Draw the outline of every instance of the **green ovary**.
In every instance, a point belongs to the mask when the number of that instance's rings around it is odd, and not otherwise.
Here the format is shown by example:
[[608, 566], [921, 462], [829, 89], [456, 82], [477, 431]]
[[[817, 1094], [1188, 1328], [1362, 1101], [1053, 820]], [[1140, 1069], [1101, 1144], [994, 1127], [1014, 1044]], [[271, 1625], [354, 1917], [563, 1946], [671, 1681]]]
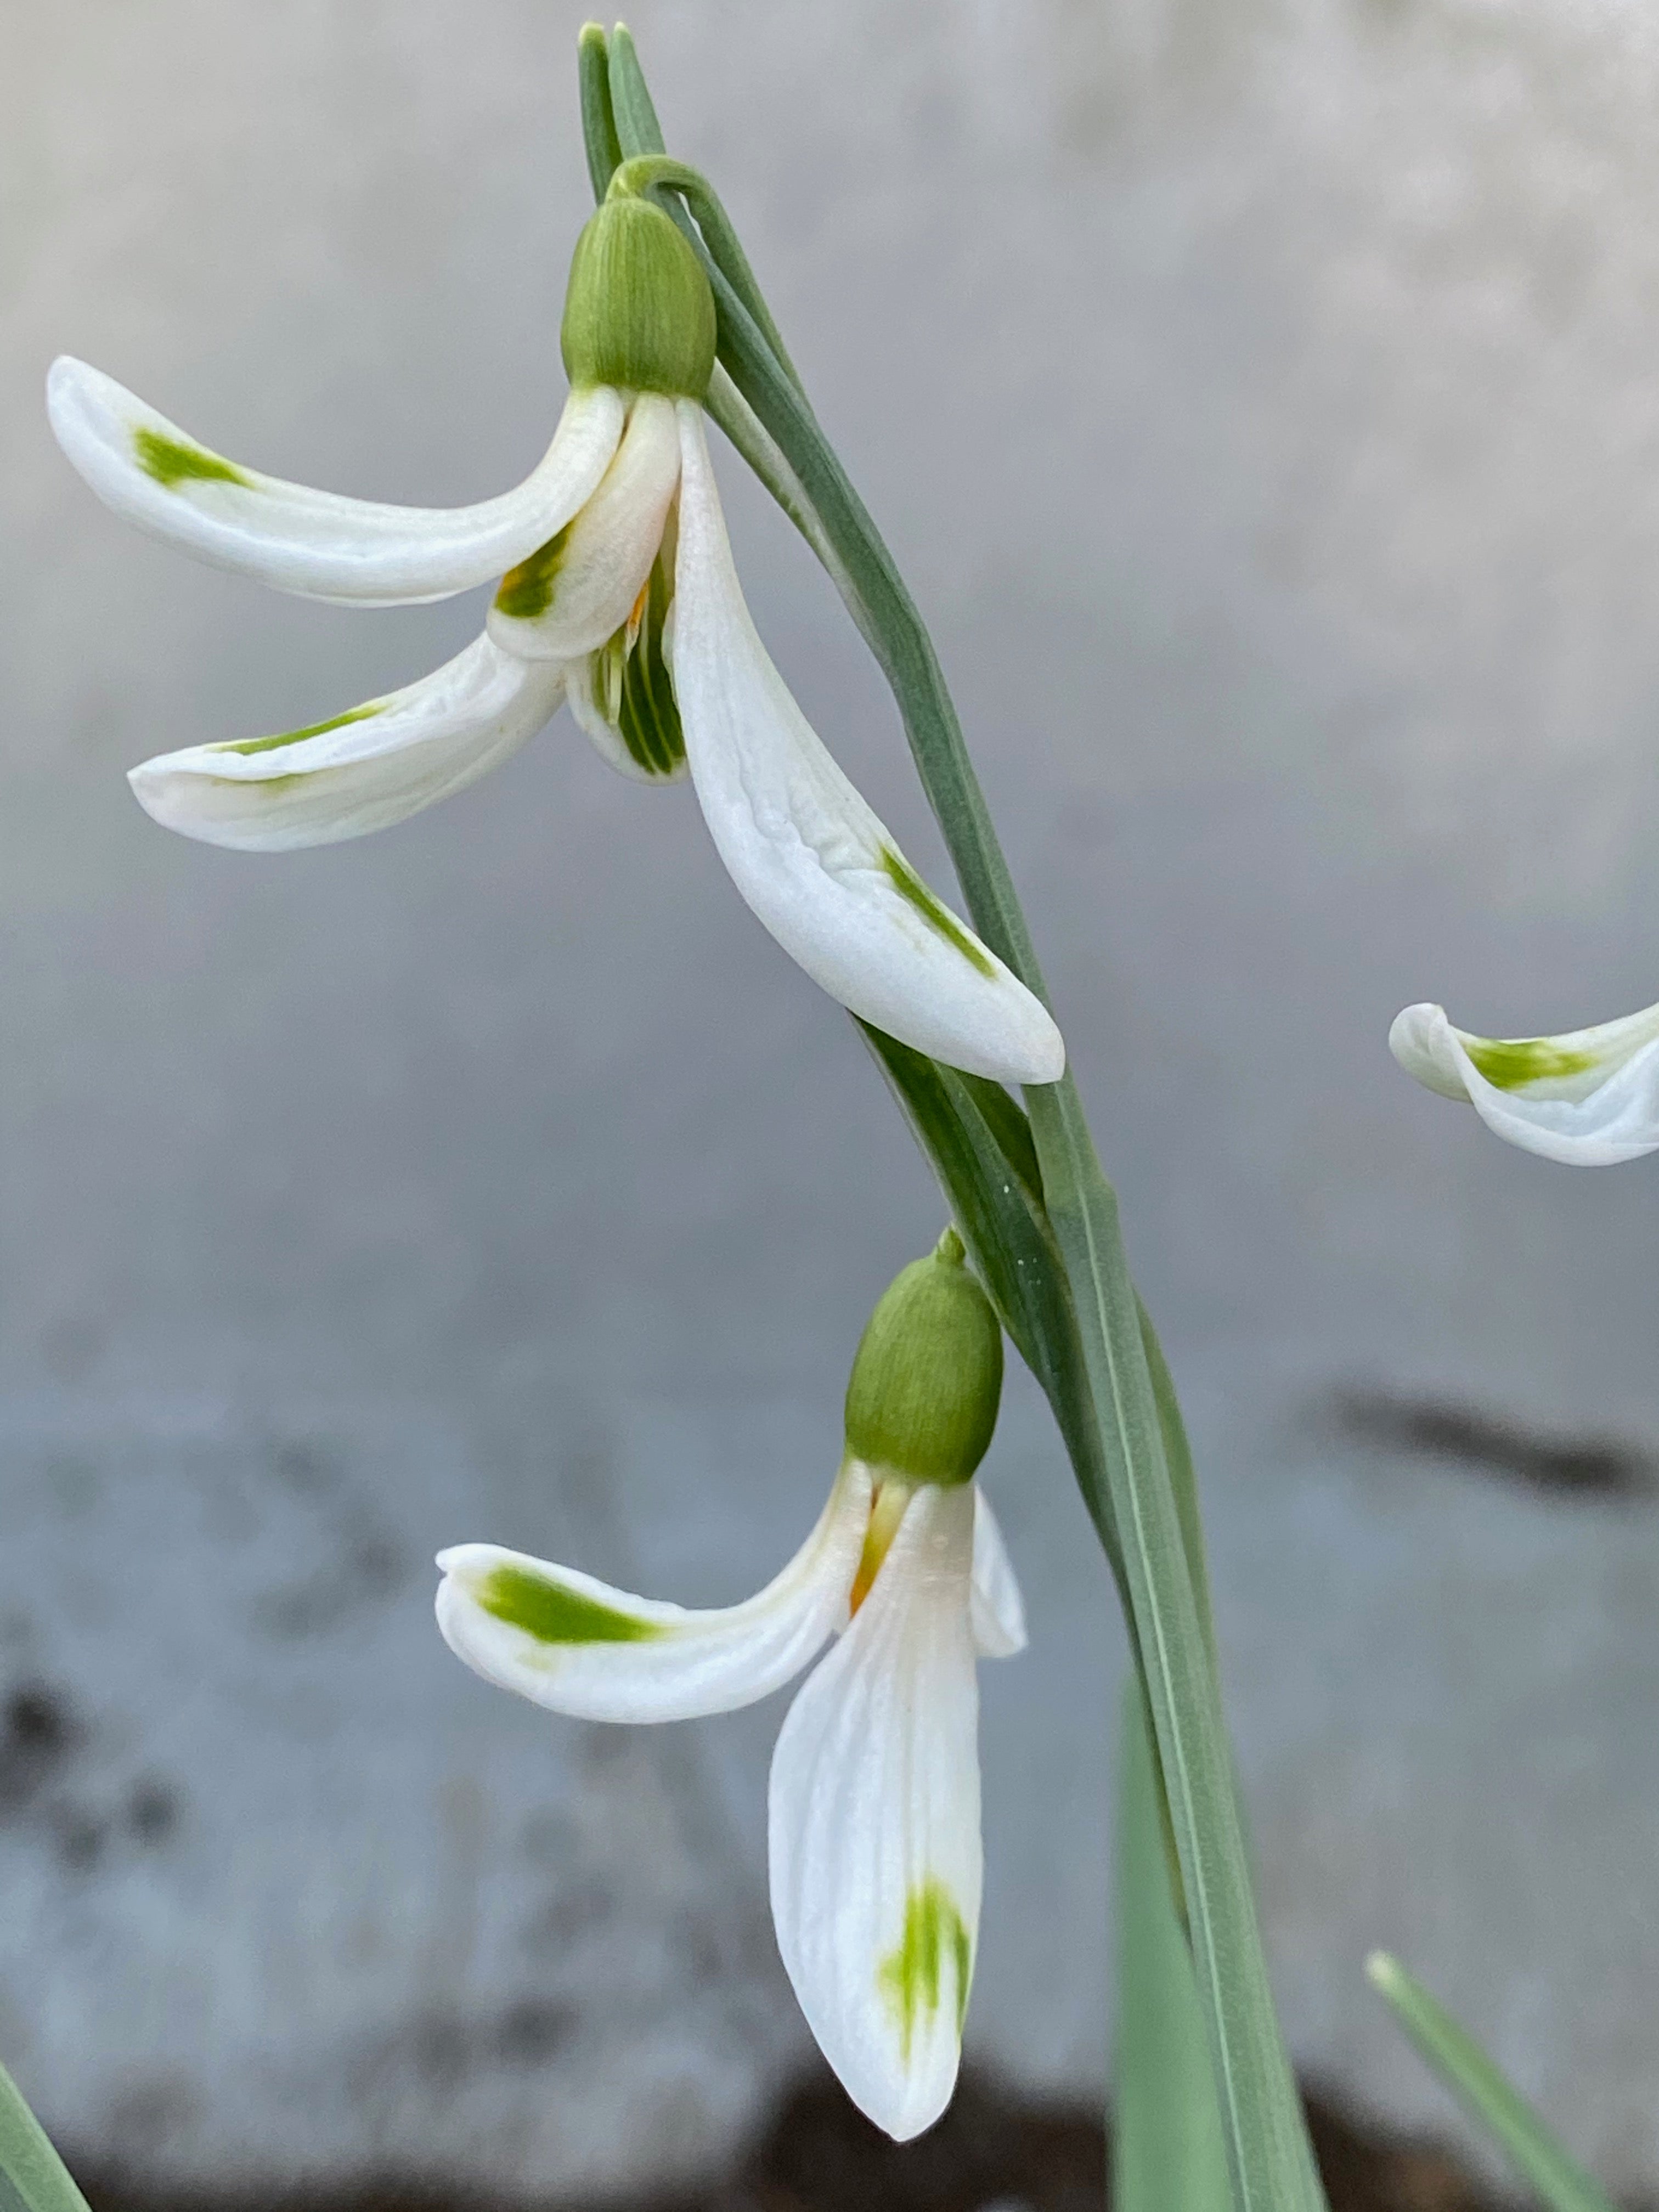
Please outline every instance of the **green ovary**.
[[506, 1566], [493, 1570], [471, 1592], [483, 1611], [550, 1646], [653, 1641], [662, 1632], [657, 1625], [641, 1620], [591, 1597], [523, 1569]]
[[1535, 1081], [1567, 1079], [1594, 1071], [1599, 1064], [1597, 1054], [1565, 1049], [1550, 1039], [1498, 1040], [1465, 1038], [1465, 1048], [1477, 1070], [1494, 1087], [1507, 1091], [1519, 1090]]
[[963, 955], [977, 971], [988, 978], [995, 973], [992, 962], [981, 945], [934, 896], [926, 883], [894, 848], [884, 845], [880, 854], [881, 866], [894, 887], [933, 929]]
[[186, 481], [222, 481], [254, 489], [246, 472], [222, 458], [149, 428], [139, 428], [133, 433], [134, 453], [141, 468], [165, 489], [173, 489]]
[[383, 711], [383, 702], [370, 702], [317, 724], [280, 734], [241, 741], [229, 741], [212, 746], [210, 750], [246, 756], [256, 755], [304, 741], [373, 717]]
[[972, 1967], [972, 1940], [948, 1888], [937, 1877], [930, 1876], [910, 1891], [907, 1899], [901, 1944], [879, 1965], [877, 1979], [899, 2029], [903, 2060], [908, 2064], [917, 2026], [935, 2017], [943, 2000], [943, 1972], [947, 1958], [953, 1973], [956, 2028], [960, 2039], [968, 2002]]

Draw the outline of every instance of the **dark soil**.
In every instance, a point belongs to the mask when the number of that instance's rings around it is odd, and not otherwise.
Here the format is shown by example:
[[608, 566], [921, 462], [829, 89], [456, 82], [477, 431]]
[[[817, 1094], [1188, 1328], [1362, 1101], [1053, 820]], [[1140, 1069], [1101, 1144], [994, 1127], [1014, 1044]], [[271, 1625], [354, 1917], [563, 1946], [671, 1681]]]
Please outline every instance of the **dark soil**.
[[[1034, 2100], [968, 2074], [944, 2120], [919, 2142], [899, 2148], [863, 2120], [830, 2078], [815, 2075], [791, 2090], [728, 2180], [694, 2197], [613, 2203], [605, 2212], [1106, 2212], [1106, 2139], [1100, 2120], [1080, 2106]], [[1316, 2090], [1307, 2099], [1311, 2127], [1333, 2212], [1511, 2212], [1518, 2199], [1495, 2196], [1433, 2142], [1398, 2136]], [[114, 2173], [77, 2169], [94, 2212], [576, 2212], [571, 2206], [512, 2205], [389, 2179], [336, 2191], [162, 2192]]]

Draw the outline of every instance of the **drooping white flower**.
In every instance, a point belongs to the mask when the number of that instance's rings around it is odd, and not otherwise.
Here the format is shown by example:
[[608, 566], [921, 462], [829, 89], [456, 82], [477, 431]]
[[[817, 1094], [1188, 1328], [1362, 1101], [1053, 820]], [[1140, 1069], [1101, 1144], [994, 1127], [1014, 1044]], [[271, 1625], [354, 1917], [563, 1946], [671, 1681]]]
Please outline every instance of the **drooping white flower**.
[[769, 1795], [770, 1889], [780, 1950], [809, 2026], [855, 2103], [896, 2139], [908, 2140], [939, 2116], [955, 2084], [976, 1942], [982, 1876], [975, 1657], [1016, 1653], [1026, 1640], [1018, 1588], [990, 1509], [971, 1479], [994, 1424], [1002, 1360], [996, 1323], [952, 1237], [933, 1256], [902, 1272], [872, 1315], [848, 1385], [846, 1455], [817, 1527], [781, 1575], [744, 1604], [705, 1613], [627, 1595], [580, 1572], [488, 1545], [469, 1544], [441, 1553], [437, 1617], [449, 1645], [483, 1676], [554, 1711], [592, 1719], [648, 1723], [725, 1711], [769, 1695], [836, 1638], [795, 1699], [776, 1742]]
[[470, 782], [532, 736], [564, 699], [610, 763], [641, 781], [671, 782], [689, 770], [718, 850], [743, 897], [781, 945], [826, 990], [862, 1018], [967, 1072], [1018, 1083], [1056, 1081], [1065, 1067], [1062, 1038], [1046, 1009], [928, 889], [806, 723], [757, 636], [735, 576], [704, 438], [701, 407], [714, 358], [714, 303], [696, 255], [659, 209], [623, 194], [599, 209], [577, 243], [562, 336], [572, 389], [548, 455], [517, 489], [472, 507], [440, 511], [355, 501], [268, 477], [208, 450], [106, 375], [68, 357], [52, 364], [48, 414], [66, 456], [115, 512], [193, 556], [301, 596], [368, 606], [433, 601], [500, 577], [484, 639], [421, 682], [298, 731], [169, 751], [131, 772], [135, 794], [158, 821], [191, 837], [244, 850], [276, 850], [347, 839], [398, 822]]
[[1401, 1066], [1429, 1089], [1473, 1105], [1489, 1127], [1511, 1143], [1547, 1158], [1577, 1166], [1618, 1164], [1659, 1149], [1659, 1006], [1583, 1030], [1524, 1039], [1493, 1039], [1453, 1028], [1442, 1006], [1423, 1004], [1407, 1007], [1396, 1018], [1389, 1034], [1390, 1048]]

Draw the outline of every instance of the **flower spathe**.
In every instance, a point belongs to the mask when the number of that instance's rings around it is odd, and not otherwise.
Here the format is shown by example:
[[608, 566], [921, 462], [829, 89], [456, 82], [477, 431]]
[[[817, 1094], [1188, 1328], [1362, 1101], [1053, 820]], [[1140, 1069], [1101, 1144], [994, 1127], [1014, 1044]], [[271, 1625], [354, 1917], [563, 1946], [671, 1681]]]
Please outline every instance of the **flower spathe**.
[[1614, 1164], [1659, 1149], [1659, 1005], [1596, 1026], [1556, 1036], [1497, 1040], [1455, 1029], [1438, 1005], [1423, 1004], [1405, 1008], [1391, 1026], [1389, 1045], [1398, 1062], [1419, 1082], [1443, 1096], [1471, 1103], [1488, 1127], [1509, 1142], [1547, 1158], [1574, 1165]]
[[368, 607], [433, 601], [500, 578], [484, 639], [420, 682], [296, 731], [168, 751], [131, 772], [134, 793], [154, 818], [186, 836], [249, 852], [340, 842], [397, 823], [471, 782], [526, 742], [566, 699], [605, 759], [640, 781], [672, 782], [688, 771], [720, 857], [740, 893], [774, 938], [819, 985], [860, 1018], [966, 1072], [1014, 1083], [1051, 1083], [1064, 1073], [1064, 1042], [1044, 1006], [927, 886], [811, 730], [761, 645], [738, 585], [708, 453], [701, 404], [714, 356], [713, 305], [694, 255], [661, 211], [626, 199], [605, 203], [579, 243], [563, 330], [573, 386], [547, 455], [515, 490], [459, 509], [424, 509], [348, 499], [262, 474], [210, 450], [99, 370], [63, 357], [47, 377], [48, 415], [64, 452], [116, 513], [194, 556], [301, 596]]
[[[814, 1532], [781, 1573], [756, 1596], [732, 1607], [701, 1613], [623, 1593], [580, 1572], [483, 1543], [442, 1552], [436, 1617], [450, 1649], [486, 1679], [557, 1712], [609, 1722], [659, 1722], [726, 1711], [763, 1698], [794, 1677], [832, 1638], [836, 1639], [794, 1700], [776, 1743], [768, 1798], [772, 1905], [781, 1953], [803, 2011], [826, 2057], [861, 2110], [899, 2141], [917, 2135], [942, 2112], [955, 2084], [977, 1933], [981, 1881], [975, 1656], [1009, 1656], [1025, 1643], [1019, 1594], [995, 1521], [977, 1486], [906, 1485], [848, 1458]], [[853, 1610], [861, 1563], [872, 1547], [883, 1556]]]
[[773, 1582], [742, 1604], [702, 1613], [628, 1595], [581, 1573], [484, 1544], [441, 1553], [436, 1616], [452, 1650], [487, 1679], [556, 1711], [605, 1721], [656, 1722], [726, 1711], [775, 1692], [835, 1640], [794, 1700], [775, 1747], [769, 1794], [769, 1881], [779, 1948], [804, 2013], [825, 2055], [860, 2108], [899, 2141], [917, 2135], [944, 2111], [957, 2076], [977, 1936], [982, 1879], [975, 1659], [1020, 1650], [1025, 1631], [1018, 1587], [990, 1510], [971, 1480], [994, 1429], [1002, 1374], [1001, 1331], [952, 1231], [933, 1255], [902, 1271], [878, 1304], [860, 1341], [846, 1398], [846, 1450], [827, 1504], [806, 1542]]

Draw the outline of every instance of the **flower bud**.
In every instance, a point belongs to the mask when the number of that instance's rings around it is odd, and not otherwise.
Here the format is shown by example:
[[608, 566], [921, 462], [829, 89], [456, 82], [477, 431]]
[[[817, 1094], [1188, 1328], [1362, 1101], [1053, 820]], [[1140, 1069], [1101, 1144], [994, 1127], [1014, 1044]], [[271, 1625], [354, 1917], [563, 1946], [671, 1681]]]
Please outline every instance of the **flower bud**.
[[562, 325], [562, 353], [573, 390], [597, 385], [702, 398], [707, 392], [715, 356], [715, 311], [709, 284], [692, 248], [662, 209], [642, 198], [617, 195], [598, 208], [577, 240]]
[[998, 1415], [1003, 1370], [1002, 1333], [989, 1301], [964, 1262], [963, 1248], [953, 1231], [948, 1231], [933, 1254], [903, 1268], [875, 1306], [858, 1347], [846, 1395], [845, 1431], [848, 1453], [872, 1468], [915, 1482], [955, 1486], [969, 1480], [988, 1447]]

